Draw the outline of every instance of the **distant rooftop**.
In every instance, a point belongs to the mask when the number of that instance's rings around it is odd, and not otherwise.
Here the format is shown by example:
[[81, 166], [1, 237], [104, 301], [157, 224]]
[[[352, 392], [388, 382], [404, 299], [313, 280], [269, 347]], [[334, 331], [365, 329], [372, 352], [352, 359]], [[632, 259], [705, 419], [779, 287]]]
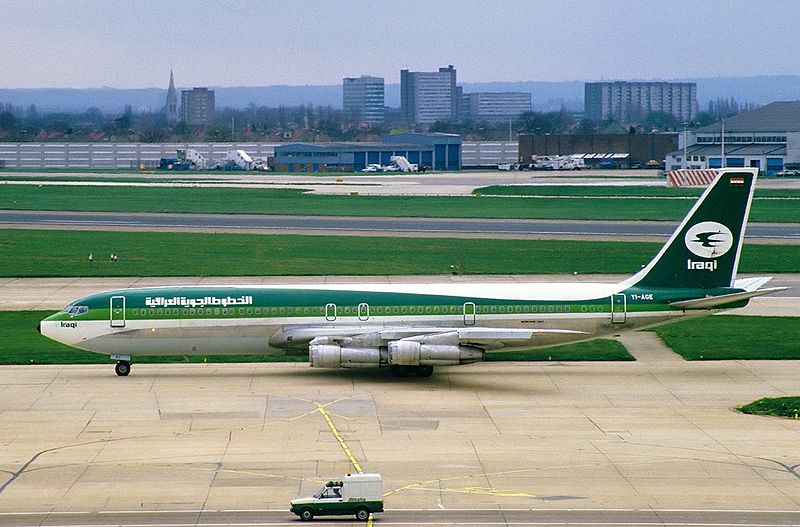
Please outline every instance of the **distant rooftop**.
[[[725, 120], [725, 131], [726, 135], [730, 132], [793, 132], [800, 131], [800, 101], [782, 101], [770, 103], [755, 109], [741, 113]], [[720, 133], [720, 123], [716, 123], [697, 129], [697, 133]]]

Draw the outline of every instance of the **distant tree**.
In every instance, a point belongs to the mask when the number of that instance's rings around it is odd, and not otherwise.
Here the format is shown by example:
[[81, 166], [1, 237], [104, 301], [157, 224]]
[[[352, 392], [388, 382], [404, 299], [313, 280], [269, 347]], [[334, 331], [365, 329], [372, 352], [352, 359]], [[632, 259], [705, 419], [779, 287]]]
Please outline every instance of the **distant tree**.
[[595, 131], [595, 123], [591, 120], [587, 118], [582, 118], [579, 122], [575, 128], [573, 133], [584, 135], [592, 135]]
[[699, 112], [696, 116], [693, 124], [698, 127], [702, 127], [716, 122], [716, 120], [713, 114], [709, 112]]
[[37, 108], [35, 104], [31, 104], [28, 109], [26, 113], [25, 119], [29, 125], [37, 125], [39, 121], [39, 116]]
[[679, 125], [678, 120], [674, 115], [663, 111], [655, 111], [647, 113], [643, 124], [646, 129], [656, 129], [660, 131], [665, 131], [671, 129], [675, 129]]
[[86, 120], [98, 126], [102, 124], [104, 120], [104, 116], [102, 112], [99, 108], [94, 107], [90, 107], [84, 112], [84, 116]]
[[600, 133], [605, 134], [623, 134], [626, 132], [621, 125], [617, 122], [613, 120], [609, 120], [602, 123], [599, 129]]
[[544, 113], [536, 112], [525, 112], [520, 115], [516, 122], [517, 127], [527, 133], [540, 135], [543, 134], [554, 134], [566, 132], [572, 123], [572, 116], [562, 106], [562, 110], [558, 112], [548, 112]]
[[0, 113], [0, 130], [7, 132], [13, 132], [17, 130], [19, 123], [17, 119], [12, 112], [6, 110]]
[[120, 133], [125, 133], [129, 131], [131, 126], [131, 114], [125, 112], [122, 116], [118, 117], [113, 120], [113, 128], [115, 132]]
[[708, 113], [714, 116], [715, 120], [731, 117], [738, 114], [740, 111], [740, 107], [735, 98], [732, 97], [728, 99], [717, 98], [716, 100], [709, 101], [708, 108]]
[[453, 133], [457, 131], [457, 126], [448, 121], [438, 120], [432, 123], [428, 129], [429, 132], [434, 133]]

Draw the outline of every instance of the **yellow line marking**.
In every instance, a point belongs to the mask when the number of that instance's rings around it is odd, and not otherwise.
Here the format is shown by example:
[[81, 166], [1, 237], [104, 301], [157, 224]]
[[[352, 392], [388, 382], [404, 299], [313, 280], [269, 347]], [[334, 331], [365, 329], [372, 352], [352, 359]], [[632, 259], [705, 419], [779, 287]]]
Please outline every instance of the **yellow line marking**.
[[317, 410], [323, 417], [334, 436], [336, 438], [348, 459], [358, 473], [362, 475], [363, 471], [360, 465], [353, 455], [350, 449], [345, 442], [332, 420], [329, 413], [324, 407], [320, 405]]

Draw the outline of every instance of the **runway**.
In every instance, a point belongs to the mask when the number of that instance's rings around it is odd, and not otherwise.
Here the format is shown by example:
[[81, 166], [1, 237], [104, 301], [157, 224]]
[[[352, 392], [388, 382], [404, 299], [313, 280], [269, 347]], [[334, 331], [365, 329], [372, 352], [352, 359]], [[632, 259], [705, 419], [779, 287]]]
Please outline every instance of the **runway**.
[[[616, 240], [621, 239], [662, 241], [671, 235], [677, 223], [667, 222], [531, 220], [363, 217], [241, 215], [203, 214], [103, 213], [46, 211], [0, 211], [0, 228], [103, 229], [140, 231], [144, 230], [259, 233], [287, 233], [329, 235], [418, 236], [516, 238], [567, 238], [601, 240]], [[746, 239], [766, 243], [800, 243], [800, 224], [755, 224], [748, 225]]]
[[[383, 474], [386, 512], [373, 520], [378, 525], [795, 525], [800, 523], [800, 421], [743, 415], [732, 408], [760, 397], [797, 394], [799, 361], [674, 361], [591, 363], [490, 363], [440, 368], [428, 379], [400, 380], [381, 370], [318, 370], [303, 364], [136, 364], [130, 377], [116, 377], [112, 364], [92, 366], [1, 366], [0, 376], [0, 524], [6, 526], [183, 525], [297, 525], [287, 508], [290, 498], [312, 492], [323, 482], [354, 470], [354, 460], [364, 470]], [[350, 518], [325, 524], [353, 524]]]
[[[615, 526], [663, 526], [706, 527], [791, 526], [800, 524], [800, 511], [686, 510], [641, 510], [499, 509], [441, 510], [388, 509], [382, 514], [376, 514], [370, 523], [377, 525], [398, 526], [466, 525], [471, 526], [583, 526], [592, 527]], [[63, 513], [0, 514], [0, 519], [5, 527], [115, 526], [124, 527], [173, 527], [216, 526], [264, 527], [297, 525], [298, 521], [285, 510], [235, 510], [213, 511], [127, 511], [122, 513], [113, 511], [86, 511]], [[347, 517], [326, 517], [320, 521], [325, 525], [351, 525], [361, 523]]]

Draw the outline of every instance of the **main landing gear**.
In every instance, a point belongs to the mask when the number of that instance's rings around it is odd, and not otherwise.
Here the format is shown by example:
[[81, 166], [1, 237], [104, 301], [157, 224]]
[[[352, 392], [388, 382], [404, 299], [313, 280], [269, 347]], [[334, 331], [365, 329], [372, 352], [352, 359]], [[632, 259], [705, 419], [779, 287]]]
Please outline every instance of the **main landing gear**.
[[391, 365], [390, 368], [391, 372], [397, 377], [419, 377], [424, 378], [432, 376], [434, 370], [433, 366], [427, 365], [412, 366], [400, 365]]
[[115, 371], [118, 376], [127, 376], [130, 372], [131, 367], [130, 360], [130, 356], [124, 355], [112, 355], [111, 358], [117, 360], [115, 367]]

